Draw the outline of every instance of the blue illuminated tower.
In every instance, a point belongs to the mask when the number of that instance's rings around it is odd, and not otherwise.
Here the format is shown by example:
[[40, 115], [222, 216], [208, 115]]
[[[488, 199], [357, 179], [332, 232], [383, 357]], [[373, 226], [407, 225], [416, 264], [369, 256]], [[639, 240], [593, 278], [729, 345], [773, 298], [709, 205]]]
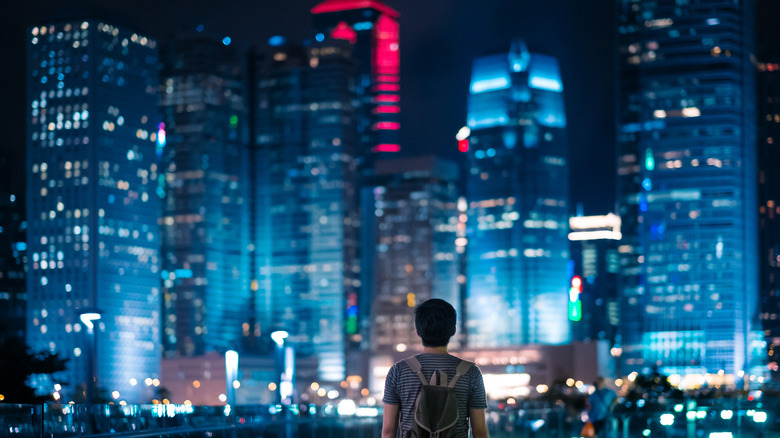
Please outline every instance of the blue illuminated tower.
[[255, 220], [256, 303], [261, 336], [266, 336], [275, 330], [286, 330], [290, 335], [286, 341], [292, 344], [299, 355], [317, 355], [320, 380], [341, 382], [357, 363], [347, 360], [348, 353], [359, 349], [363, 339], [358, 328], [360, 269], [357, 253], [359, 218], [357, 207], [357, 115], [355, 105], [355, 67], [351, 57], [351, 45], [347, 41], [328, 38], [309, 47], [282, 45], [269, 47], [269, 58], [258, 61], [255, 88], [254, 141], [256, 188], [253, 196]]
[[759, 84], [758, 111], [759, 202], [760, 264], [760, 286], [761, 294], [760, 317], [768, 346], [767, 351], [771, 379], [776, 383], [780, 380], [780, 367], [778, 367], [778, 357], [780, 351], [780, 176], [777, 171], [780, 166], [780, 155], [775, 144], [780, 141], [780, 52], [775, 50], [771, 54], [763, 55], [764, 62], [757, 63]]
[[467, 153], [466, 192], [468, 203], [466, 328], [468, 345], [474, 347], [508, 346], [531, 343], [564, 344], [571, 339], [567, 315], [568, 287], [567, 261], [569, 257], [567, 236], [569, 201], [566, 126], [563, 98], [563, 88], [557, 61], [553, 57], [529, 52], [523, 41], [515, 41], [508, 52], [476, 59], [473, 64], [468, 105], [468, 126], [472, 135], [460, 142], [460, 151]]
[[201, 36], [188, 36], [164, 44], [161, 53], [161, 82], [159, 100], [167, 140], [161, 156], [165, 175], [162, 226], [162, 260], [164, 345], [166, 357], [200, 355], [212, 351], [222, 352], [240, 347], [242, 338], [251, 336], [249, 249], [249, 162], [246, 97], [240, 52], [230, 45]]
[[[158, 377], [160, 357], [160, 315], [159, 230], [160, 200], [156, 193], [158, 175], [156, 148], [158, 122], [156, 93], [158, 84], [156, 42], [129, 29], [94, 20], [53, 23], [30, 28], [27, 33], [27, 147], [28, 287], [27, 340], [32, 349], [56, 352], [69, 360], [63, 380], [71, 384], [62, 389], [61, 400], [80, 400], [84, 389], [91, 387], [90, 362], [95, 364], [97, 386], [129, 402], [149, 401], [151, 395], [140, 381]], [[101, 314], [92, 333], [79, 316], [87, 311]], [[52, 394], [52, 385], [38, 381], [39, 390]]]
[[683, 386], [697, 386], [710, 374], [712, 383], [733, 384], [745, 374], [763, 373], [763, 336], [758, 318], [758, 246], [755, 73], [751, 57], [754, 52], [753, 41], [754, 2], [725, 3], [711, 0], [687, 3], [671, 1], [643, 2], [623, 0], [617, 2], [617, 45], [619, 82], [617, 108], [618, 197], [624, 238], [619, 247], [622, 259], [620, 276], [621, 310], [622, 372], [641, 371], [656, 367], [662, 372], [675, 376]]

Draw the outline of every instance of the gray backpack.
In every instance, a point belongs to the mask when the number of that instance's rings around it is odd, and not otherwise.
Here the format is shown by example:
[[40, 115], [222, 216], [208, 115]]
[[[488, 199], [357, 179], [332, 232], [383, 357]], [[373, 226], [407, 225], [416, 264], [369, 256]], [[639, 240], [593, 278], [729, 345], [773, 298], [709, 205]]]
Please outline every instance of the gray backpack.
[[[459, 378], [468, 372], [473, 363], [461, 360], [456, 370], [455, 376], [448, 382], [446, 372], [440, 369], [434, 370], [429, 383], [425, 378], [420, 363], [415, 356], [403, 360], [419, 377], [422, 383], [422, 388], [417, 396], [413, 412], [413, 423], [412, 428], [405, 437], [412, 438], [448, 438], [456, 436], [455, 425], [459, 419], [458, 404], [458, 398], [455, 391], [455, 385]], [[437, 372], [439, 376], [438, 384], [436, 384]]]

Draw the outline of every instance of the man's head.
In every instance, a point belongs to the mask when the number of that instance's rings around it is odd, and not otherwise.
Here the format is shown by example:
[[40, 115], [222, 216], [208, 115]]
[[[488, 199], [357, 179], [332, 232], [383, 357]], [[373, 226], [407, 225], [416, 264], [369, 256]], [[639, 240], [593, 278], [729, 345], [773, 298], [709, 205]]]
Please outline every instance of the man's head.
[[417, 333], [422, 340], [423, 346], [430, 347], [435, 347], [446, 346], [451, 338], [456, 332], [456, 311], [450, 304], [443, 300], [439, 299], [431, 299], [416, 307], [415, 312], [415, 324]]

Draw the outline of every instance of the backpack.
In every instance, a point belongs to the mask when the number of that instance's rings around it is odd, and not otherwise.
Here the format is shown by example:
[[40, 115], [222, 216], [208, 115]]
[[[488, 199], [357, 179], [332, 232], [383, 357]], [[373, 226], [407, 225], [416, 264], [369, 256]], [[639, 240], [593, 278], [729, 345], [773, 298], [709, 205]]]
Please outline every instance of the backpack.
[[[431, 376], [430, 382], [427, 382], [422, 372], [422, 366], [416, 357], [411, 357], [404, 360], [407, 364], [419, 377], [422, 383], [422, 388], [417, 396], [413, 411], [413, 423], [412, 428], [406, 436], [410, 438], [446, 438], [455, 437], [455, 425], [459, 419], [458, 404], [458, 398], [454, 388], [459, 378], [468, 372], [473, 363], [462, 360], [457, 367], [455, 376], [448, 383], [446, 371], [435, 369]], [[436, 382], [437, 372], [439, 376], [438, 386]]]

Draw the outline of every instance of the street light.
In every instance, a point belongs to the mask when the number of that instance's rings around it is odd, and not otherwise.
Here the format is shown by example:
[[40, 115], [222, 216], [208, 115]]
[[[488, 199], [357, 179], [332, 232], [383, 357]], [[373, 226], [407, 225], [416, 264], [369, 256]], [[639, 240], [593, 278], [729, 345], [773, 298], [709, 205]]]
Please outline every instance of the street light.
[[88, 312], [80, 314], [80, 319], [89, 330], [93, 329], [94, 325], [93, 321], [101, 319], [101, 314], [96, 312]]
[[289, 336], [288, 332], [279, 330], [271, 333], [271, 338], [276, 344], [275, 362], [278, 385], [277, 402], [280, 403], [290, 404], [292, 401], [294, 376], [294, 353], [292, 347], [284, 347], [284, 341]]
[[85, 390], [85, 402], [92, 405], [94, 396], [93, 392], [97, 390], [97, 358], [98, 354], [97, 347], [97, 335], [95, 327], [95, 321], [101, 320], [101, 312], [94, 309], [82, 311], [79, 315], [81, 322], [88, 328], [87, 332], [92, 336], [92, 341], [89, 348], [88, 377], [91, 381], [86, 383]]
[[236, 393], [237, 385], [234, 384], [237, 382], [237, 376], [239, 356], [237, 352], [233, 350], [230, 350], [225, 353], [226, 377], [226, 401], [228, 405], [235, 406], [236, 400]]
[[275, 331], [271, 333], [271, 337], [273, 341], [277, 344], [277, 347], [283, 347], [284, 341], [289, 335], [287, 331]]

